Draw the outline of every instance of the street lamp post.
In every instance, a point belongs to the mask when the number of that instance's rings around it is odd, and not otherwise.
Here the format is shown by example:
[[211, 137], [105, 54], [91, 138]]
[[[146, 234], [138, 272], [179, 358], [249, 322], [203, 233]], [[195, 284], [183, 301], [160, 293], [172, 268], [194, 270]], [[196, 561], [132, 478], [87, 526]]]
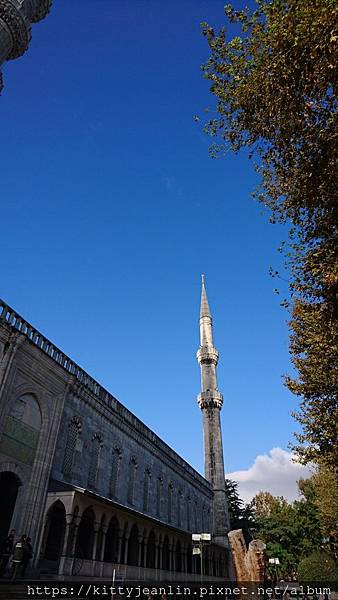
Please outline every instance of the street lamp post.
[[193, 548], [193, 555], [200, 555], [200, 572], [201, 586], [203, 582], [203, 547], [204, 543], [210, 543], [211, 541], [211, 534], [209, 533], [201, 533], [199, 534], [192, 534]]
[[277, 583], [277, 565], [281, 564], [280, 563], [279, 558], [277, 557], [273, 558], [269, 558], [269, 564], [274, 564], [275, 566], [275, 571], [276, 585]]

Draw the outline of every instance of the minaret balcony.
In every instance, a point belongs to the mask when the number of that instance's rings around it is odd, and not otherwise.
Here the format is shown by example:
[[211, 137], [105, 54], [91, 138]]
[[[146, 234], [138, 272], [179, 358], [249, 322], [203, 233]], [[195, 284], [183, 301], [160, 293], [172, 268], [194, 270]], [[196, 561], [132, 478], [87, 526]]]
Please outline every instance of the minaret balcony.
[[221, 409], [223, 404], [223, 395], [218, 390], [212, 389], [214, 390], [207, 390], [200, 393], [197, 398], [198, 404], [201, 409], [208, 408], [217, 408]]
[[217, 365], [219, 356], [219, 352], [217, 350], [214, 346], [201, 346], [197, 352], [196, 355], [199, 364], [212, 364]]

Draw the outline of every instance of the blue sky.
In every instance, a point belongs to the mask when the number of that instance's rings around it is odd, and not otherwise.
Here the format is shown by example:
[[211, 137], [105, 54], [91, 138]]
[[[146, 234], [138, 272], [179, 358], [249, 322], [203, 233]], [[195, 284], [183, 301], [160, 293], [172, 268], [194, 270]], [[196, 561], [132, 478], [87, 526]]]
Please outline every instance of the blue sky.
[[47, 19], [33, 27], [30, 49], [22, 58], [4, 65], [5, 88], [0, 99], [2, 223], [1, 232], [1, 296], [58, 345], [199, 470], [203, 472], [202, 419], [195, 399], [199, 391], [199, 369], [194, 355], [198, 346], [198, 319], [201, 272], [205, 272], [208, 295], [214, 318], [214, 341], [220, 352], [219, 387], [225, 396], [222, 419], [226, 469], [231, 472], [249, 468], [257, 456], [277, 446], [286, 449], [296, 426], [289, 413], [298, 403], [283, 386], [281, 375], [289, 370], [287, 316], [273, 290], [277, 284], [268, 275], [269, 266], [279, 267], [278, 243], [286, 234], [279, 226], [272, 226], [250, 195], [257, 179], [247, 157], [230, 155], [215, 161], [208, 156], [209, 141], [192, 118], [214, 103], [199, 67], [208, 56], [208, 46], [199, 29], [204, 19], [216, 27], [224, 24], [223, 1], [160, 0], [57, 0]]

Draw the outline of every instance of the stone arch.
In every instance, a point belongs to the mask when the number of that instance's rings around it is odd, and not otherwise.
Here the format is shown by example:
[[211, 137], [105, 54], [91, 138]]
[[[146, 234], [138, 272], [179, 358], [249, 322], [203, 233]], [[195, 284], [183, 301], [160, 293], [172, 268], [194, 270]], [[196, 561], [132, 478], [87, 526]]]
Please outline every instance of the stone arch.
[[66, 512], [65, 507], [62, 501], [58, 498], [50, 507], [47, 513], [47, 520], [45, 528], [45, 532], [46, 538], [43, 556], [46, 560], [55, 561], [59, 560], [62, 550], [66, 526]]
[[117, 554], [118, 550], [118, 543], [119, 523], [117, 518], [118, 517], [114, 516], [110, 519], [106, 535], [105, 546], [104, 558], [104, 562], [116, 563], [118, 558]]
[[93, 547], [94, 537], [94, 530], [95, 514], [92, 507], [87, 507], [82, 514], [79, 526], [78, 532], [75, 552], [77, 557], [91, 560], [92, 558]]
[[169, 571], [170, 562], [169, 561], [169, 540], [167, 535], [165, 535], [163, 543], [162, 554], [162, 568], [165, 570]]
[[40, 431], [42, 424], [42, 416], [40, 406], [36, 396], [34, 393], [24, 393], [16, 397], [12, 405], [10, 413], [13, 417], [36, 430]]
[[135, 522], [130, 531], [128, 546], [128, 550], [127, 565], [138, 566], [139, 548], [139, 531], [138, 527]]
[[9, 403], [9, 413], [11, 410], [11, 408], [19, 396], [30, 395], [34, 397], [39, 406], [40, 411], [42, 420], [41, 427], [41, 431], [43, 434], [47, 433], [50, 415], [50, 409], [49, 405], [44, 396], [41, 389], [37, 386], [30, 383], [28, 386], [26, 382], [15, 387], [10, 396]]
[[155, 531], [152, 529], [149, 534], [148, 538], [147, 549], [147, 557], [146, 566], [149, 568], [155, 568], [156, 545]]
[[[1, 490], [0, 501], [0, 538], [1, 540], [6, 537], [10, 528], [16, 504], [19, 488], [23, 484], [17, 473], [12, 470], [4, 470], [2, 467], [0, 474], [0, 486]], [[11, 465], [11, 462], [6, 464]]]
[[17, 393], [13, 395], [10, 403], [10, 408], [4, 423], [4, 430], [0, 445], [1, 452], [19, 462], [32, 466], [34, 461], [41, 434], [43, 423], [43, 416], [40, 404], [35, 393], [31, 393], [26, 390], [22, 393]]

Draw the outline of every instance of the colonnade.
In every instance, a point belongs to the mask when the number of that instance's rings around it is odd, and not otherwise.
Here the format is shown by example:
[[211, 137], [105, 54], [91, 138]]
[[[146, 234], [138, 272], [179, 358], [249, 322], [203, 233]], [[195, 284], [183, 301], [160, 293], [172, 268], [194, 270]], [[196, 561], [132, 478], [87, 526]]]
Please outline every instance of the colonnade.
[[[133, 515], [125, 514], [121, 511], [109, 511], [101, 512], [90, 505], [80, 509], [78, 504], [68, 515], [61, 500], [57, 500], [47, 511], [43, 537], [41, 542], [40, 559], [58, 562], [58, 572], [63, 575], [66, 562], [72, 561], [72, 572], [74, 572], [74, 565], [78, 565], [81, 571], [81, 561], [91, 561], [93, 565], [93, 574], [104, 570], [104, 564], [112, 564], [187, 574], [200, 574], [201, 563], [199, 556], [193, 556], [190, 534], [173, 530], [144, 520]], [[223, 550], [212, 545], [204, 550], [203, 567], [204, 576], [226, 577], [226, 556]]]

